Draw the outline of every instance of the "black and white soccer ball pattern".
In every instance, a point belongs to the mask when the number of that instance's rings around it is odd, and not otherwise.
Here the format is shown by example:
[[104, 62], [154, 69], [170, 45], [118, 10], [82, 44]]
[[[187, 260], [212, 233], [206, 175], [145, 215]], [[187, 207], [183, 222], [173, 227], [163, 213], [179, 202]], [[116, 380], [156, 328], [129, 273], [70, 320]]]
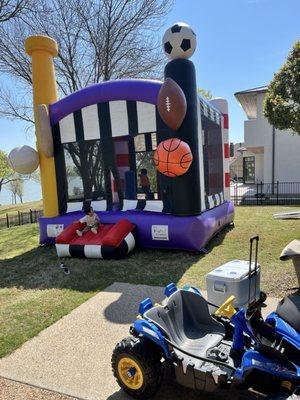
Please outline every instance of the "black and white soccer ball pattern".
[[163, 43], [164, 51], [168, 58], [172, 59], [183, 58], [190, 58], [193, 54], [196, 48], [197, 43], [196, 39], [196, 35], [192, 29], [186, 24], [181, 22], [178, 22], [168, 29], [166, 31], [163, 37]]

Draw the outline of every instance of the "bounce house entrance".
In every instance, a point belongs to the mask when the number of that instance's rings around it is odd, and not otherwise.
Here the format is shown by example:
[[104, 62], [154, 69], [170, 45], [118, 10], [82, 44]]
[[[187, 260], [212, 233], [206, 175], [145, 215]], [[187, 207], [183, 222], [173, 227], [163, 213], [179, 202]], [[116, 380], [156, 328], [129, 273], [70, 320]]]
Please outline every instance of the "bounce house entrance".
[[78, 142], [64, 144], [64, 151], [65, 167], [67, 182], [67, 189], [68, 201], [83, 201], [84, 199], [101, 200], [106, 199], [105, 186], [105, 171], [103, 159], [103, 152], [101, 140]]
[[[158, 182], [157, 171], [153, 162], [153, 154], [156, 148], [156, 132], [151, 133], [141, 134], [134, 136], [128, 136], [116, 138], [114, 140], [114, 145], [116, 164], [120, 179], [121, 190], [124, 198], [134, 200], [156, 200], [160, 198], [158, 192]], [[118, 192], [118, 182], [112, 175], [113, 200], [115, 204], [119, 202]]]
[[68, 201], [83, 201], [84, 199], [99, 200], [106, 200], [112, 191], [112, 197], [114, 204], [119, 201], [119, 193], [123, 194], [122, 198], [152, 200], [159, 199], [158, 191], [157, 174], [153, 161], [153, 153], [156, 148], [156, 133], [144, 134], [133, 137], [122, 137], [114, 139], [115, 160], [117, 173], [112, 169], [108, 178], [105, 173], [105, 166], [103, 154], [103, 148], [101, 140], [88, 141], [69, 143], [63, 145], [67, 186], [67, 193]]

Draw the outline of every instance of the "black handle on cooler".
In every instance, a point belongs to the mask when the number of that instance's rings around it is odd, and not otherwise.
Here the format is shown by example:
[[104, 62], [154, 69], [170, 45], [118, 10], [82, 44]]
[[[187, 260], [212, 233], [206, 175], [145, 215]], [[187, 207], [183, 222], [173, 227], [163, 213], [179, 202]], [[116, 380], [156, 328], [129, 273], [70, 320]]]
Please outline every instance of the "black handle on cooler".
[[[249, 267], [249, 287], [248, 298], [248, 302], [250, 305], [251, 295], [251, 277], [255, 275], [255, 286], [254, 290], [256, 291], [257, 275], [257, 267], [258, 249], [259, 235], [255, 235], [250, 238], [250, 248]], [[255, 255], [255, 268], [253, 274], [251, 269], [252, 265], [252, 260], [253, 246], [253, 242], [256, 242]]]

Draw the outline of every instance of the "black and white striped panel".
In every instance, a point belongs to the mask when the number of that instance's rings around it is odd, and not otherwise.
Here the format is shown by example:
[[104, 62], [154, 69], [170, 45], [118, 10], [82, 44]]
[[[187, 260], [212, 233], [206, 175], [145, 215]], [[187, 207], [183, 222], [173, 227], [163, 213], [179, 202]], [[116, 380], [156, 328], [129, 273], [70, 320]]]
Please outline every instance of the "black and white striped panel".
[[163, 212], [163, 202], [159, 200], [129, 200], [125, 199], [124, 198], [123, 203], [122, 211], [135, 210], [139, 210], [157, 212]]
[[224, 196], [223, 192], [221, 192], [219, 193], [207, 196], [206, 197], [206, 205], [207, 209], [211, 209], [217, 206], [218, 206], [224, 202]]
[[108, 209], [108, 205], [106, 200], [95, 200], [91, 201], [73, 202], [68, 202], [67, 205], [67, 213], [72, 212], [78, 211], [82, 211], [84, 207], [85, 204], [85, 206], [89, 205], [93, 207], [94, 211], [107, 211]]
[[156, 132], [149, 134], [140, 134], [134, 137], [134, 144], [135, 152], [148, 152], [156, 150], [157, 147]]
[[198, 129], [198, 144], [199, 166], [200, 188], [201, 207], [201, 211], [206, 210], [206, 205], [205, 201], [206, 199], [205, 192], [205, 188], [204, 167], [204, 157], [203, 153], [204, 139], [204, 131], [202, 131], [201, 110], [201, 105], [199, 97], [198, 98], [197, 107]]
[[214, 122], [219, 125], [221, 125], [221, 114], [215, 109], [208, 104], [210, 103], [208, 103], [201, 98], [199, 96], [201, 114], [208, 118], [210, 120]]
[[[156, 106], [145, 102], [131, 101], [119, 100], [121, 101], [113, 101], [106, 103], [96, 104], [85, 107], [68, 115], [59, 121], [60, 142], [63, 144], [74, 142], [81, 140], [95, 140], [100, 139], [103, 135], [103, 131], [107, 130], [107, 117], [110, 120], [111, 132], [112, 137], [117, 137], [131, 135], [136, 135], [142, 133], [157, 132], [156, 113]], [[108, 104], [108, 109], [103, 105]], [[102, 111], [107, 109], [107, 112]]]
[[98, 108], [97, 104], [95, 104], [82, 108], [81, 111], [82, 119], [83, 123], [83, 127], [84, 139], [87, 140], [95, 140], [99, 139], [100, 131], [100, 124], [98, 116]]
[[90, 244], [83, 245], [61, 244], [56, 244], [56, 248], [58, 257], [88, 258], [113, 259], [118, 259], [124, 257], [128, 254], [134, 249], [135, 245], [135, 240], [134, 235], [130, 232], [124, 239], [118, 247], [104, 245]]

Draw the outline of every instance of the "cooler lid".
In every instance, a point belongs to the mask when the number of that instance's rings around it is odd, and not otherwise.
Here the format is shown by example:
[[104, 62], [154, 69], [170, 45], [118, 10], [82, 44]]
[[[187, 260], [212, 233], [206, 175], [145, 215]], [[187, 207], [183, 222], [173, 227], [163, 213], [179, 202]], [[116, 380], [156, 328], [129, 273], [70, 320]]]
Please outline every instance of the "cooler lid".
[[[248, 275], [249, 271], [249, 261], [243, 260], [233, 260], [229, 262], [218, 267], [206, 275], [208, 279], [216, 278], [221, 279], [225, 281], [227, 280], [229, 281], [236, 280], [238, 281], [244, 279]], [[255, 264], [253, 261], [251, 264], [251, 271], [255, 271]], [[258, 269], [261, 267], [257, 264]]]

